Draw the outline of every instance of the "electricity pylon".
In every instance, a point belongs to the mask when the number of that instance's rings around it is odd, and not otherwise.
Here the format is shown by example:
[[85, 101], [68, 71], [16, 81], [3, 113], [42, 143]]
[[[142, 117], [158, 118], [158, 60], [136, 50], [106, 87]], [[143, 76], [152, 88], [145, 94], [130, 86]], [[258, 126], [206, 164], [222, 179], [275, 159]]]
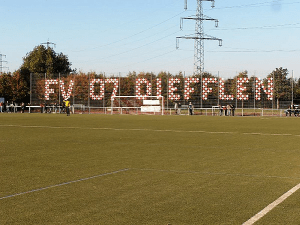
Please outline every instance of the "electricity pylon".
[[56, 47], [56, 44], [51, 42], [49, 42], [49, 40], [45, 43], [40, 43], [43, 45], [47, 45], [47, 49], [51, 46], [49, 45], [54, 45], [52, 46]]
[[0, 75], [2, 73], [2, 69], [7, 68], [9, 67], [6, 67], [2, 66], [2, 64], [3, 62], [7, 63], [7, 61], [3, 61], [2, 59], [3, 56], [6, 57], [6, 55], [0, 54]]
[[[207, 16], [203, 14], [203, 10], [202, 3], [204, 1], [208, 1], [212, 2], [212, 6], [210, 7], [214, 8], [214, 5], [215, 1], [213, 0], [197, 0], [197, 12], [195, 16], [186, 17], [181, 19], [180, 27], [182, 30], [183, 26], [183, 20], [187, 19], [190, 20], [194, 20], [196, 21], [195, 30], [195, 34], [193, 35], [178, 37], [175, 39], [177, 40], [176, 44], [176, 48], [179, 48], [179, 41], [177, 41], [181, 38], [187, 39], [191, 39], [195, 40], [194, 53], [194, 74], [200, 74], [204, 72], [204, 40], [215, 40], [219, 41], [219, 46], [222, 46], [222, 39], [217, 38], [209, 35], [204, 34], [203, 23], [203, 21], [209, 20], [210, 21], [215, 21], [215, 26], [218, 27], [218, 20]], [[185, 10], [187, 10], [187, 0], [185, 0]]]

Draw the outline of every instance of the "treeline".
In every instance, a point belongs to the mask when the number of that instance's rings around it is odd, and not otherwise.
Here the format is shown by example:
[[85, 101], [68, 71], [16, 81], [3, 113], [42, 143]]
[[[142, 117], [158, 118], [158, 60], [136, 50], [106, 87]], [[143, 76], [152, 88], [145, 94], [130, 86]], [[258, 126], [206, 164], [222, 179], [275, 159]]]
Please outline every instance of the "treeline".
[[29, 102], [30, 92], [30, 80], [26, 81], [21, 75], [19, 71], [12, 73], [4, 73], [0, 74], [0, 97], [4, 97], [6, 101], [11, 101], [19, 103], [24, 102]]
[[[78, 99], [82, 99], [82, 101], [87, 101], [89, 93], [89, 80], [97, 78], [101, 79], [114, 78], [119, 78], [119, 91], [122, 95], [133, 96], [136, 94], [135, 90], [136, 78], [144, 78], [151, 82], [153, 95], [156, 95], [155, 91], [157, 83], [157, 78], [161, 79], [162, 90], [163, 90], [162, 94], [166, 99], [167, 95], [169, 78], [175, 78], [184, 79], [184, 75], [180, 72], [174, 75], [167, 72], [161, 72], [158, 74], [140, 72], [142, 73], [130, 72], [124, 77], [120, 77], [117, 75], [108, 77], [103, 74], [90, 73], [86, 74], [82, 73], [78, 74], [74, 73], [67, 75], [61, 75], [60, 78], [68, 85], [70, 80], [74, 80], [74, 89], [71, 93]], [[29, 104], [30, 98], [30, 93], [37, 93], [36, 100], [44, 101], [45, 79], [57, 79], [59, 75], [45, 75], [46, 73], [39, 76], [32, 75], [35, 77], [39, 77], [39, 79], [34, 79], [30, 76], [22, 76], [20, 70], [13, 73], [4, 73], [0, 74], [0, 97], [4, 97], [6, 101], [11, 101], [19, 103], [24, 102]], [[281, 101], [289, 101], [292, 99], [300, 99], [300, 79], [292, 79], [287, 69], [277, 68], [264, 78], [273, 78], [273, 84], [274, 88], [273, 93], [274, 100]], [[248, 89], [246, 91], [251, 94], [255, 85], [255, 76], [249, 75], [247, 71], [243, 71], [236, 76], [232, 78], [224, 80], [226, 91], [235, 95], [237, 86], [237, 78], [244, 77], [249, 78], [249, 82], [244, 86]], [[199, 101], [201, 92], [201, 81], [197, 84], [192, 84], [193, 92], [189, 99], [192, 101]], [[184, 98], [184, 82], [181, 82], [175, 85], [178, 89], [178, 94]], [[105, 96], [110, 96], [113, 90], [113, 84], [105, 84]], [[202, 78], [219, 78], [209, 73], [204, 73], [204, 74], [191, 76], [200, 79]], [[218, 87], [212, 87], [212, 94], [218, 95]], [[51, 95], [52, 101], [58, 98], [59, 93], [57, 92]], [[99, 86], [95, 86], [95, 93], [99, 92]], [[143, 89], [141, 94], [145, 94]]]
[[[12, 73], [0, 73], [0, 97], [4, 97], [6, 101], [30, 103], [31, 100], [40, 101], [45, 101], [45, 79], [56, 79], [60, 78], [67, 86], [70, 80], [74, 80], [74, 90], [72, 90], [72, 96], [79, 100], [86, 101], [89, 96], [89, 83], [90, 79], [104, 79], [110, 78], [104, 74], [88, 73], [89, 74], [77, 73], [76, 69], [72, 69], [68, 57], [62, 53], [57, 53], [52, 48], [41, 45], [37, 46], [23, 58], [23, 63], [18, 70]], [[169, 78], [179, 78], [181, 82], [175, 84], [177, 91], [175, 92], [183, 98], [185, 94], [184, 81], [184, 73], [172, 74], [168, 72], [161, 72], [157, 74], [144, 72], [138, 73], [134, 72], [130, 72], [125, 76], [119, 78], [118, 74], [109, 77], [119, 79], [119, 87], [118, 94], [122, 93], [122, 95], [132, 96], [136, 95], [135, 88], [136, 78], [144, 78], [151, 82], [153, 95], [156, 95], [155, 91], [157, 83], [156, 82], [157, 78], [161, 78], [161, 84], [162, 94], [167, 100], [168, 92]], [[277, 101], [289, 101], [292, 99], [300, 99], [300, 79], [292, 79], [288, 70], [281, 67], [264, 76], [273, 78], [273, 99]], [[236, 97], [237, 91], [237, 79], [243, 77], [247, 77], [247, 83], [242, 85], [246, 88], [245, 92], [249, 93], [249, 99], [253, 99], [255, 94], [255, 77], [246, 71], [243, 71], [233, 78], [225, 79], [224, 82], [225, 92], [230, 93]], [[190, 97], [190, 101], [199, 102], [203, 94], [201, 78], [219, 78], [211, 73], [205, 73], [204, 74], [191, 76], [198, 79], [199, 83], [191, 84], [189, 88], [194, 89]], [[113, 90], [113, 84], [106, 82], [104, 95], [109, 98]], [[210, 97], [215, 96], [218, 98], [218, 86], [214, 84], [210, 84], [208, 88], [211, 88]], [[58, 101], [60, 94], [56, 89], [55, 93], [51, 93], [52, 101]], [[95, 85], [94, 90], [96, 94], [101, 91], [99, 85]], [[146, 94], [144, 86], [141, 91], [141, 94]], [[40, 73], [41, 76], [35, 75]]]

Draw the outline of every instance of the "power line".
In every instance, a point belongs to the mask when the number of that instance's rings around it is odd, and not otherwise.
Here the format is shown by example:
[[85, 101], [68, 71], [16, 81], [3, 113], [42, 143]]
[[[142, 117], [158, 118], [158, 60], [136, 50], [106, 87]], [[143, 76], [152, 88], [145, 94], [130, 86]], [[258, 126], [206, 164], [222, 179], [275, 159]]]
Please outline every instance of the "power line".
[[[127, 53], [131, 52], [144, 47], [154, 43], [162, 40], [168, 37], [172, 36], [180, 31], [175, 31], [177, 32], [172, 33], [161, 38], [157, 39], [153, 41], [137, 47], [135, 48], [130, 49], [126, 51], [121, 52], [113, 55], [106, 56], [102, 58], [95, 60], [92, 61], [96, 61], [110, 58], [114, 57]], [[91, 62], [91, 60], [88, 61]]]
[[[158, 51], [162, 52], [166, 50], [167, 49], [173, 49], [170, 47], [174, 47], [174, 44], [170, 44], [172, 45], [165, 46], [161, 48], [156, 49], [152, 49], [148, 51], [148, 50], [143, 52], [143, 53], [138, 54], [131, 56], [132, 61], [134, 57], [135, 59], [136, 57], [141, 58], [141, 56], [147, 55], [148, 57], [151, 53], [160, 52]], [[128, 56], [124, 56], [124, 57], [117, 59], [120, 60], [124, 60], [128, 59]]]
[[152, 57], [142, 61], [130, 64], [125, 66], [119, 67], [120, 68], [126, 67], [138, 64], [151, 60], [164, 56], [171, 53], [175, 52], [177, 50], [174, 50], [167, 52], [160, 55], [158, 55], [154, 57]]
[[[164, 31], [160, 31], [156, 33], [154, 33], [151, 35], [149, 35], [140, 39], [136, 40], [134, 40], [130, 42], [123, 44], [123, 46], [125, 46], [133, 43], [137, 43], [137, 42], [145, 40], [150, 38], [155, 37], [159, 34], [161, 34], [166, 31], [170, 30], [178, 26], [176, 25], [172, 26], [172, 27], [165, 29], [162, 30]], [[179, 31], [175, 32], [176, 33]], [[168, 36], [170, 36], [169, 34]]]
[[240, 48], [224, 47], [225, 49], [229, 49], [227, 50], [221, 50], [223, 51], [213, 50], [207, 52], [216, 52], [223, 53], [221, 52], [228, 53], [264, 53], [281, 52], [299, 52], [300, 50], [300, 49], [285, 50], [283, 49], [269, 49], [271, 50], [263, 49], [252, 49]]
[[[246, 27], [230, 28], [222, 28], [218, 29], [219, 30], [225, 30], [223, 31], [230, 30], [244, 30], [261, 29], [269, 29], [286, 28], [300, 28], [300, 27], [292, 27], [290, 26], [295, 26], [300, 25], [300, 23], [295, 23], [291, 24], [282, 24], [274, 25], [270, 25], [255, 27]], [[210, 29], [213, 30], [217, 30], [217, 29]]]
[[[256, 7], [262, 7], [269, 6], [274, 4], [274, 1], [269, 1], [267, 2], [255, 3], [251, 4], [239, 5], [233, 6], [221, 7], [217, 7], [213, 10], [227, 9], [241, 8]], [[282, 3], [278, 3], [278, 5], [286, 5], [299, 4], [300, 2], [300, 1], [295, 1], [297, 2], [293, 2], [287, 3], [288, 2]], [[206, 11], [212, 10], [213, 9], [207, 9]]]
[[163, 21], [148, 28], [138, 32], [134, 34], [123, 38], [103, 45], [94, 47], [92, 48], [88, 48], [76, 51], [72, 51], [75, 52], [80, 52], [89, 50], [93, 50], [101, 48], [115, 44], [131, 38], [146, 32], [167, 22], [174, 18], [175, 18], [184, 13], [186, 11], [183, 11]]
[[217, 51], [207, 51], [210, 52], [219, 52], [223, 53], [221, 52], [228, 53], [265, 53], [282, 52], [300, 52], [300, 49], [292, 50], [283, 50], [277, 49], [279, 50], [233, 50]]

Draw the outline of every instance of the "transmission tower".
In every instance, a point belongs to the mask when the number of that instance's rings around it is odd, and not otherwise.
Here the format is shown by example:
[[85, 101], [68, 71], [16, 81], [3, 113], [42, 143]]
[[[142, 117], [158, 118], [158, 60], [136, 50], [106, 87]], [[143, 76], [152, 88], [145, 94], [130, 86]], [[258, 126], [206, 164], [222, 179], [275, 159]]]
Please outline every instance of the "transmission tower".
[[[215, 21], [215, 26], [218, 27], [218, 20], [207, 16], [203, 14], [203, 10], [202, 3], [204, 1], [208, 1], [212, 2], [212, 6], [210, 7], [214, 8], [214, 5], [215, 1], [213, 0], [197, 0], [197, 10], [196, 15], [188, 17], [181, 18], [180, 27], [182, 30], [183, 28], [183, 20], [194, 20], [196, 21], [195, 30], [195, 34], [186, 36], [178, 37], [176, 39], [176, 47], [178, 50], [179, 46], [179, 39], [182, 38], [187, 39], [191, 39], [195, 40], [194, 53], [194, 74], [200, 74], [204, 72], [204, 40], [215, 40], [219, 41], [219, 46], [222, 46], [222, 39], [217, 38], [209, 35], [204, 34], [203, 23], [203, 21]], [[187, 10], [187, 0], [185, 0], [185, 10]]]
[[47, 50], [51, 44], [52, 45], [55, 47], [56, 47], [56, 44], [51, 42], [49, 42], [49, 39], [46, 43], [42, 43], [40, 44], [47, 45]]
[[4, 61], [3, 62], [2, 57], [6, 57], [6, 55], [0, 54], [0, 75], [2, 73], [2, 69], [5, 68], [9, 68], [7, 67], [3, 67], [2, 64], [4, 62], [8, 63], [6, 62], [8, 61]]

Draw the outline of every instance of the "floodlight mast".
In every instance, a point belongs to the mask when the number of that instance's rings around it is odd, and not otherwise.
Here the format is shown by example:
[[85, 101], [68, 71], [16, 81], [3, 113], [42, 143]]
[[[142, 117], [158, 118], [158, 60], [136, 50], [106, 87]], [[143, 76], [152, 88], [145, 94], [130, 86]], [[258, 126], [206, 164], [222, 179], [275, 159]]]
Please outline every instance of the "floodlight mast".
[[[197, 12], [195, 16], [181, 18], [180, 28], [182, 29], [183, 27], [183, 20], [187, 19], [191, 19], [196, 21], [195, 30], [195, 35], [193, 36], [189, 36], [177, 37], [176, 48], [178, 48], [179, 44], [178, 39], [182, 38], [187, 39], [191, 39], [195, 40], [194, 49], [194, 74], [202, 74], [204, 71], [204, 40], [218, 40], [219, 42], [219, 46], [222, 46], [222, 39], [221, 39], [204, 34], [203, 23], [206, 20], [215, 21], [215, 27], [218, 27], [218, 20], [209, 17], [204, 15], [203, 12], [202, 2], [205, 1], [209, 1], [212, 3], [211, 7], [213, 8], [216, 6], [214, 5], [215, 1], [213, 0], [197, 0]], [[185, 10], [187, 10], [187, 0], [185, 0]]]

